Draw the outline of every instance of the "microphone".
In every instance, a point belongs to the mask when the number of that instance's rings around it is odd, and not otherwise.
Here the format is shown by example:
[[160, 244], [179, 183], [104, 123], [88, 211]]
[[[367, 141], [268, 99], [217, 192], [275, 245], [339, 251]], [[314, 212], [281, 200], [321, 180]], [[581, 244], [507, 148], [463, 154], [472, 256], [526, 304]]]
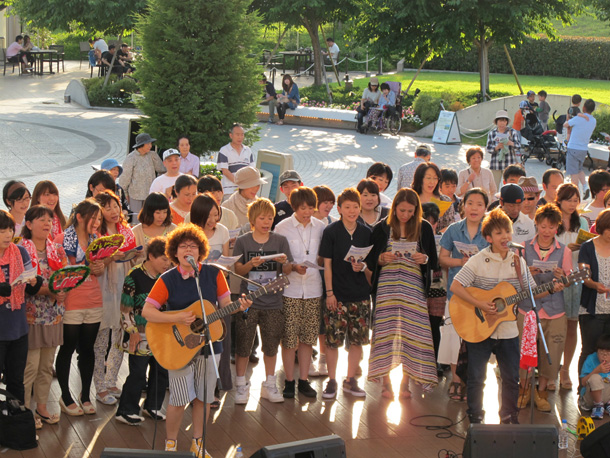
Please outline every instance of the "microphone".
[[197, 263], [197, 262], [193, 256], [190, 255], [185, 258], [188, 263], [192, 266], [195, 271], [195, 272], [198, 276], [199, 271], [199, 267]]
[[525, 248], [523, 245], [519, 244], [516, 243], [511, 241], [512, 242], [508, 242], [507, 246], [509, 247], [507, 248], [512, 248], [522, 250]]

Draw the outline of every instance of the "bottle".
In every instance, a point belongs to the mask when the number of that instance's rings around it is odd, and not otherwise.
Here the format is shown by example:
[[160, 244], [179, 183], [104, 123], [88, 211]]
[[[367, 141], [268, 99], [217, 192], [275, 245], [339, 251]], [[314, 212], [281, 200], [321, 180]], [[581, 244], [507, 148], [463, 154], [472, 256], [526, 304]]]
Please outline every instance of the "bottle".
[[239, 448], [238, 446], [234, 457], [235, 458], [244, 458], [244, 454], [243, 453], [241, 445]]
[[567, 420], [563, 418], [562, 423], [561, 429], [559, 432], [558, 444], [558, 448], [561, 450], [565, 449], [569, 449], [568, 448], [569, 441]]

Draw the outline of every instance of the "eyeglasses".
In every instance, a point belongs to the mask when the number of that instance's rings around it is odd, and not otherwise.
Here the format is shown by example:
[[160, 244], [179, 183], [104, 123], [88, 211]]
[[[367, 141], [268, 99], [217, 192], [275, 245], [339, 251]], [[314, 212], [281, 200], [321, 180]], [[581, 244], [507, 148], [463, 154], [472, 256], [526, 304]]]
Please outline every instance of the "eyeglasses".
[[198, 245], [186, 244], [181, 244], [176, 248], [184, 250], [194, 250], [199, 249], [199, 247]]
[[427, 176], [429, 177], [424, 177], [424, 180], [429, 181], [433, 181], [438, 182], [439, 180], [439, 178], [435, 176]]

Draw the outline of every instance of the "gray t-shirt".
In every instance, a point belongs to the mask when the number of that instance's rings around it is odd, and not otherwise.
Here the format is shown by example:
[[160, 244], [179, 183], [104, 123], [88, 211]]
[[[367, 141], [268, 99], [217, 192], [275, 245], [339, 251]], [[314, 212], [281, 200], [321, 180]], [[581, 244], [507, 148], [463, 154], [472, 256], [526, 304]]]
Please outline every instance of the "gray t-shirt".
[[[263, 244], [257, 242], [253, 239], [252, 232], [249, 232], [236, 239], [233, 256], [243, 255], [239, 262], [244, 264], [253, 258], [260, 256], [283, 253], [287, 256], [289, 262], [293, 262], [288, 241], [284, 236], [271, 232], [268, 241]], [[274, 260], [270, 260], [251, 270], [248, 275], [249, 279], [258, 283], [264, 285], [276, 279], [278, 274], [281, 273], [282, 265]], [[252, 308], [264, 310], [281, 309], [283, 305], [282, 296], [282, 292], [263, 295], [253, 301]], [[240, 289], [240, 293], [248, 294], [256, 290], [255, 286], [242, 281]]]

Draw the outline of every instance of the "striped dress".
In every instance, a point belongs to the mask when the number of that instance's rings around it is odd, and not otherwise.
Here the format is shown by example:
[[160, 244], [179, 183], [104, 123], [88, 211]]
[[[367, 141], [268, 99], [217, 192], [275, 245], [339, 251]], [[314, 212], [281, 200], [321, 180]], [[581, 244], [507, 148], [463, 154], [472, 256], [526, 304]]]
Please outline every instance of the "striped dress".
[[423, 289], [423, 282], [420, 266], [409, 259], [387, 264], [381, 268], [377, 291], [371, 354], [369, 361], [369, 379], [373, 380], [388, 375], [390, 371], [399, 365], [403, 364], [403, 371], [426, 391], [431, 389], [438, 384], [435, 356], [426, 300]]

